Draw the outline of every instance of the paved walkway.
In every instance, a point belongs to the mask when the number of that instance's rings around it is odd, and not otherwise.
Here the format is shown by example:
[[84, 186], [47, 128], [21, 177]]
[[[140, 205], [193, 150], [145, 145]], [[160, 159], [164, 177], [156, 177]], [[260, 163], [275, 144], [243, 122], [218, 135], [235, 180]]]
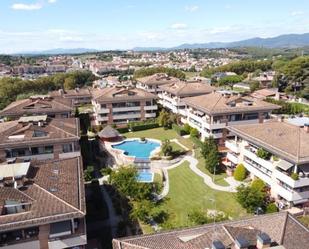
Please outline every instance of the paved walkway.
[[[225, 178], [226, 182], [230, 185], [228, 186], [222, 186], [217, 184], [213, 182], [212, 177], [207, 174], [203, 172], [197, 167], [198, 163], [198, 160], [194, 157], [194, 153], [193, 152], [193, 156], [188, 156], [190, 155], [185, 156], [181, 161], [171, 166], [162, 168], [162, 170], [165, 180], [164, 184], [163, 189], [160, 195], [157, 196], [157, 200], [160, 200], [167, 196], [169, 192], [169, 181], [168, 170], [174, 169], [175, 168], [182, 164], [183, 162], [187, 161], [189, 162], [189, 166], [192, 171], [199, 176], [203, 178], [205, 184], [211, 188], [219, 191], [230, 192], [237, 192], [236, 188], [242, 183], [240, 182], [235, 181], [233, 177], [229, 177]], [[187, 147], [182, 144], [176, 139], [172, 139], [171, 141], [176, 143], [180, 146], [187, 150], [189, 150]]]

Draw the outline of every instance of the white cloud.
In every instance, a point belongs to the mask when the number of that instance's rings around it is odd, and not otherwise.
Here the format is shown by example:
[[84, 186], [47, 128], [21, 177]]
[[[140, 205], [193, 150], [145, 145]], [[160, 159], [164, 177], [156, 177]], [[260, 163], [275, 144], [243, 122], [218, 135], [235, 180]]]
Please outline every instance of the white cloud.
[[23, 3], [16, 3], [11, 6], [11, 8], [15, 10], [28, 10], [26, 11], [34, 10], [38, 10], [42, 8], [44, 6], [40, 3], [25, 4]]
[[175, 23], [171, 25], [170, 28], [173, 29], [179, 30], [186, 29], [188, 27], [187, 24], [183, 23]]
[[227, 4], [223, 7], [226, 9], [231, 9], [233, 7], [229, 4]]
[[195, 5], [189, 5], [185, 7], [185, 10], [188, 12], [194, 12], [198, 10], [199, 8], [199, 6]]
[[302, 11], [294, 11], [289, 14], [292, 16], [300, 16], [304, 14], [304, 12]]
[[57, 0], [48, 0], [48, 3], [52, 4], [57, 2]]

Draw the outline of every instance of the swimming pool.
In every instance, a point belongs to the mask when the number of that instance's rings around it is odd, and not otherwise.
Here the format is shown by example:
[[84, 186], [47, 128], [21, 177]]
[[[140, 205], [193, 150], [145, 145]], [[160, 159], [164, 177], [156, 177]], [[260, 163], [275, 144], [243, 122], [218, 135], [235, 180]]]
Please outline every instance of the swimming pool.
[[152, 183], [154, 179], [154, 174], [152, 172], [146, 171], [140, 171], [138, 172], [137, 181], [139, 182], [148, 183]]
[[112, 146], [113, 148], [118, 149], [124, 151], [124, 154], [128, 156], [134, 156], [135, 158], [142, 159], [149, 159], [149, 158], [154, 150], [160, 147], [160, 143], [152, 140], [141, 141], [137, 139], [135, 140], [126, 140], [119, 144], [113, 145]]

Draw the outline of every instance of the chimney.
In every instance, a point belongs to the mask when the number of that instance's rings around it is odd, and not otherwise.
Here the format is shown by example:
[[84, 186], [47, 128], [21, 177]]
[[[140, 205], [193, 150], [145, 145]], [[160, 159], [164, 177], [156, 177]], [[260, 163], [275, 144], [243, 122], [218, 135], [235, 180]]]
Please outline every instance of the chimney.
[[305, 123], [304, 125], [304, 129], [306, 133], [309, 133], [309, 123]]
[[225, 248], [224, 244], [220, 241], [219, 240], [215, 240], [214, 242], [213, 240], [212, 247], [210, 248], [215, 249], [225, 249]]
[[257, 249], [271, 248], [270, 247], [271, 243], [271, 239], [266, 233], [262, 233], [257, 235]]
[[234, 249], [248, 249], [250, 245], [248, 241], [244, 238], [239, 236], [239, 238], [238, 236], [235, 240], [235, 245]]

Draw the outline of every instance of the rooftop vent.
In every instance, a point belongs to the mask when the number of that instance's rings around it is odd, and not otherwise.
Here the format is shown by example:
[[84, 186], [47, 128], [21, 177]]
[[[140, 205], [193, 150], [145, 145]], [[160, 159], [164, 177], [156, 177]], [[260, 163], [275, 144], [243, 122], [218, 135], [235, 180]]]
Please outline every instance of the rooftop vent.
[[235, 240], [235, 248], [238, 249], [247, 249], [250, 245], [249, 243], [245, 238], [241, 237], [237, 237]]
[[214, 242], [213, 240], [212, 247], [210, 248], [215, 249], [225, 249], [225, 248], [224, 244], [220, 241], [219, 240], [215, 240]]
[[271, 244], [271, 238], [267, 235], [269, 234], [263, 233], [257, 235], [257, 249], [260, 249], [269, 248]]
[[49, 192], [53, 192], [51, 193], [56, 192], [59, 190], [55, 187], [51, 187], [50, 189], [49, 187]]

